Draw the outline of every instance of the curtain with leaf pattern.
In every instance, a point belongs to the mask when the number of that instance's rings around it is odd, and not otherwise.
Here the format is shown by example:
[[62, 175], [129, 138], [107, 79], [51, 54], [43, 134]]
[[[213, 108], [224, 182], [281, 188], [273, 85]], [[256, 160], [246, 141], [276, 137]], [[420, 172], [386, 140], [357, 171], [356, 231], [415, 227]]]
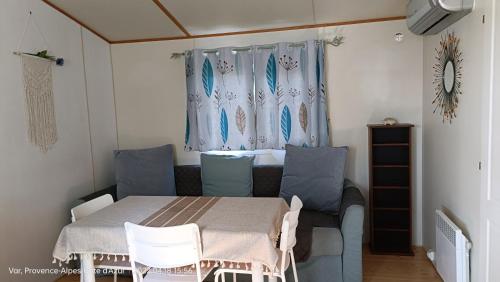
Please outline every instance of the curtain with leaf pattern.
[[317, 40], [296, 43], [284, 43], [246, 48], [222, 48], [215, 50], [194, 50], [186, 52], [187, 110], [185, 144], [186, 151], [277, 149], [284, 149], [286, 144], [308, 147], [329, 146], [329, 134], [324, 71], [324, 42]]
[[254, 56], [255, 78], [255, 90], [257, 145], [257, 149], [283, 149], [286, 144], [308, 147], [328, 146], [329, 142], [328, 120], [324, 71], [324, 46], [323, 41], [311, 40], [306, 42], [294, 43], [278, 43], [271, 47], [256, 48]]
[[216, 50], [203, 51], [197, 49], [186, 53], [187, 106], [185, 142], [185, 150], [189, 151], [230, 150], [255, 150], [255, 120], [253, 92], [254, 84], [252, 50], [242, 51], [235, 51], [231, 48], [221, 48]]

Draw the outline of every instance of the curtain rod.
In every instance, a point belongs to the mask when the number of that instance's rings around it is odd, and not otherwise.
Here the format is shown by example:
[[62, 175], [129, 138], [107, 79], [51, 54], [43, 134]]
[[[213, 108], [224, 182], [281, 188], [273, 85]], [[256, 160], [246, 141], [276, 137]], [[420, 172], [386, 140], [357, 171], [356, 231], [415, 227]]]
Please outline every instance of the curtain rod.
[[[343, 36], [335, 36], [333, 39], [329, 40], [324, 40], [325, 43], [332, 46], [337, 47], [343, 44], [344, 42], [345, 37]], [[232, 49], [233, 52], [241, 52], [248, 51], [252, 50], [252, 47], [237, 47]], [[171, 54], [170, 58], [172, 59], [176, 59], [186, 55], [186, 52], [178, 53], [175, 52]], [[265, 45], [259, 46], [256, 48], [260, 50], [267, 49], [272, 49], [276, 48], [276, 47], [275, 43], [271, 45]], [[291, 47], [304, 47], [306, 43], [292, 43], [288, 46]], [[219, 51], [216, 49], [209, 49], [202, 52], [206, 54], [212, 53], [216, 53]]]

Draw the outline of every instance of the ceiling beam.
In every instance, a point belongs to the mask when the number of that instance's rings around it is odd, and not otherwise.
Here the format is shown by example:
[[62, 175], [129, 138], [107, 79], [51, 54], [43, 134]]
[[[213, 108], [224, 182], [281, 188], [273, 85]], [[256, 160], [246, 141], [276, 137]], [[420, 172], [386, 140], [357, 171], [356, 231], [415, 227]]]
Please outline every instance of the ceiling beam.
[[187, 30], [175, 17], [160, 1], [161, 0], [152, 0], [160, 9], [180, 30], [184, 33], [186, 37], [190, 37], [191, 35]]
[[245, 31], [231, 32], [208, 34], [193, 35], [189, 38], [197, 38], [216, 37], [238, 35], [273, 32], [284, 31], [297, 30], [318, 28], [338, 26], [359, 24], [380, 22], [400, 20], [406, 19], [405, 15], [399, 17], [377, 18], [372, 19], [358, 20], [347, 21], [327, 23], [301, 25], [285, 27], [272, 28], [249, 30]]
[[110, 40], [103, 35], [71, 15], [67, 12], [61, 8], [52, 3], [48, 0], [42, 0], [42, 2], [43, 2], [54, 9], [72, 20], [81, 26], [85, 28], [99, 37], [105, 41], [109, 43], [111, 43], [111, 40]]
[[184, 36], [179, 36], [159, 38], [149, 38], [129, 40], [122, 40], [112, 41], [111, 44], [139, 43], [142, 42], [165, 41], [187, 39], [191, 39], [213, 37], [217, 37], [239, 35], [262, 33], [285, 31], [296, 30], [309, 29], [327, 27], [341, 26], [350, 25], [372, 23], [381, 22], [403, 20], [407, 18], [404, 16], [399, 16], [395, 17], [375, 18], [370, 19], [358, 20], [336, 22], [315, 24], [303, 25], [284, 27], [272, 28], [249, 30], [246, 31], [228, 32], [221, 33], [203, 34]]
[[296, 30], [349, 25], [380, 22], [402, 20], [407, 18], [404, 16], [388, 17], [359, 20], [325, 23], [304, 25], [300, 25], [284, 27], [259, 29], [231, 32], [203, 34], [191, 35], [186, 29], [166, 8], [159, 0], [152, 0], [162, 11], [185, 35], [181, 36], [177, 36], [153, 38], [132, 39], [126, 40], [110, 40], [103, 35], [79, 20], [61, 8], [57, 6], [48, 0], [41, 0], [46, 4], [61, 13], [107, 42], [112, 44], [138, 43], [143, 42], [164, 41], [201, 38], [216, 37], [229, 36], [250, 34], [274, 32]]
[[186, 36], [182, 35], [180, 36], [163, 37], [153, 38], [133, 39], [121, 40], [111, 41], [110, 44], [116, 44], [135, 43], [148, 42], [163, 41], [180, 40], [185, 39], [189, 39], [193, 38], [190, 36]]

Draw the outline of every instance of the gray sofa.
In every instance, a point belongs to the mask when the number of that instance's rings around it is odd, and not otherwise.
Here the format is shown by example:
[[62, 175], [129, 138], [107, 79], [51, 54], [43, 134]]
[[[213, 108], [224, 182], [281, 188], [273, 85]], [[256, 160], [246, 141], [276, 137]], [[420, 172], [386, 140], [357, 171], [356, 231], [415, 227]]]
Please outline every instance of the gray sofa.
[[[362, 245], [364, 214], [364, 200], [358, 188], [350, 181], [346, 179], [339, 213], [332, 215], [310, 210], [302, 210], [300, 215], [297, 236], [298, 243], [296, 253], [303, 254], [304, 261], [297, 263], [299, 280], [305, 282], [313, 281], [324, 282], [362, 282]], [[278, 197], [280, 189], [282, 170], [282, 166], [255, 166], [253, 170], [253, 178], [254, 186], [253, 193], [254, 197]], [[201, 170], [199, 166], [175, 166], [175, 177], [177, 196], [202, 196]], [[81, 202], [90, 200], [104, 194], [110, 194], [116, 199], [116, 185], [79, 199]], [[293, 281], [293, 276], [290, 271], [287, 275], [287, 281]], [[238, 281], [249, 281], [248, 277], [240, 277]]]

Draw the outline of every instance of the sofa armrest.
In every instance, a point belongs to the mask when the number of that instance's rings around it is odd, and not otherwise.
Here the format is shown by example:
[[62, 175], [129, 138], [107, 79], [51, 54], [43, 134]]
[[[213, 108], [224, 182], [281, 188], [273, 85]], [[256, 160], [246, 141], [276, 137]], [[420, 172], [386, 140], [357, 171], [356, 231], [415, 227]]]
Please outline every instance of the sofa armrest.
[[343, 282], [362, 282], [362, 245], [363, 235], [364, 209], [365, 201], [360, 191], [351, 181], [346, 179], [344, 186], [343, 196], [340, 209], [339, 217], [344, 246], [342, 256], [343, 266]]
[[86, 196], [79, 198], [78, 200], [82, 202], [86, 202], [94, 199], [106, 194], [111, 194], [111, 197], [112, 195], [114, 201], [117, 201], [116, 188], [117, 187], [116, 185], [112, 185], [112, 186], [106, 188], [95, 192]]

